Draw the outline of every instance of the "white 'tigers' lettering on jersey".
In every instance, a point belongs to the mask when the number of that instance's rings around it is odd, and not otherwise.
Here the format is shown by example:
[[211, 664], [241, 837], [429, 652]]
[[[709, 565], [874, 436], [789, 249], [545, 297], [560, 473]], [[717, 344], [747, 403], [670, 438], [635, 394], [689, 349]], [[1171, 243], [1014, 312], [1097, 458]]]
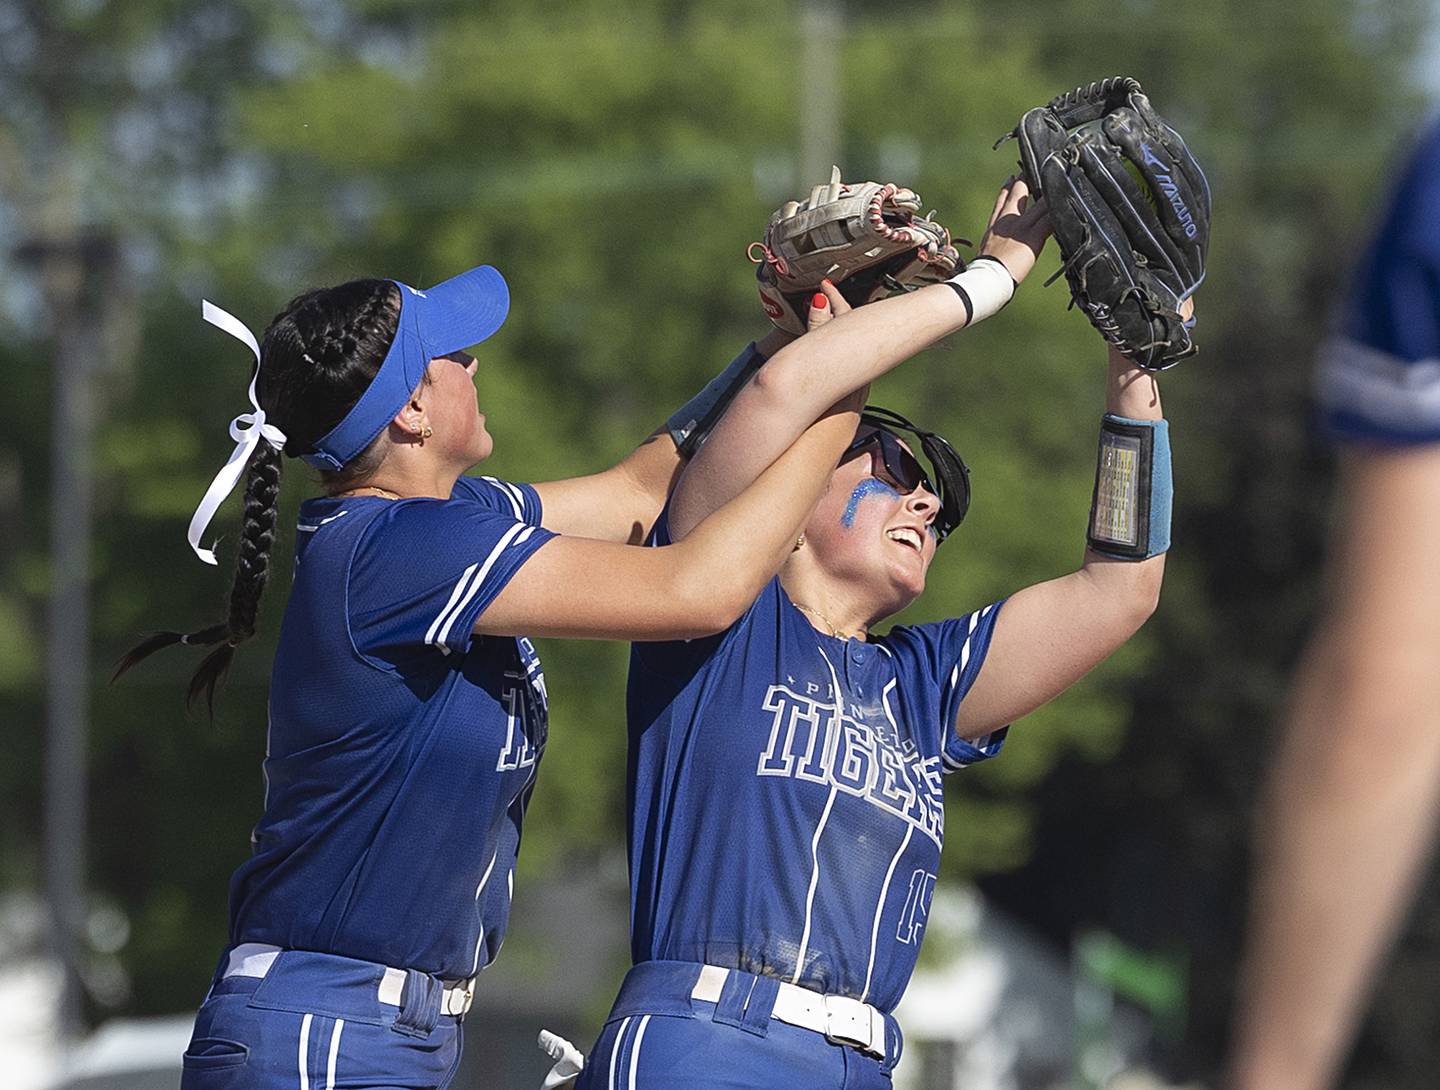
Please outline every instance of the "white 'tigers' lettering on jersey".
[[768, 742], [757, 763], [757, 775], [787, 777], [824, 784], [860, 798], [916, 827], [939, 845], [943, 835], [944, 814], [939, 757], [921, 758], [912, 740], [902, 738], [888, 714], [880, 720], [844, 712], [830, 699], [803, 695], [786, 686], [771, 685], [761, 705], [772, 717]]

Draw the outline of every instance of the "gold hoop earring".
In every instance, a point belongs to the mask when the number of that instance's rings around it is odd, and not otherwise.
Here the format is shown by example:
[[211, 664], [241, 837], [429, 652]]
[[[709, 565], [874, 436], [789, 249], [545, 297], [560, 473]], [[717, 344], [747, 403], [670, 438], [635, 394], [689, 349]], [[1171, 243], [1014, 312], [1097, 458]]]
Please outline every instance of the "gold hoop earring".
[[427, 439], [433, 436], [433, 430], [431, 426], [427, 424], [423, 424], [418, 434], [422, 443]]

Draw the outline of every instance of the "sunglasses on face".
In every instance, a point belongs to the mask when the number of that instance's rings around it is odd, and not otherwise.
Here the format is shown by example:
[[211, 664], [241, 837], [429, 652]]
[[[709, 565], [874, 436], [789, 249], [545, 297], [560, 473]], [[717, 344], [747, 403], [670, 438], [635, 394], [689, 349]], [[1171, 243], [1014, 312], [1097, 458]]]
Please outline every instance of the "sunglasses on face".
[[938, 492], [918, 460], [893, 434], [882, 430], [875, 430], [854, 440], [841, 458], [841, 465], [867, 451], [872, 455], [872, 474], [903, 495], [909, 495], [921, 486], [938, 498]]

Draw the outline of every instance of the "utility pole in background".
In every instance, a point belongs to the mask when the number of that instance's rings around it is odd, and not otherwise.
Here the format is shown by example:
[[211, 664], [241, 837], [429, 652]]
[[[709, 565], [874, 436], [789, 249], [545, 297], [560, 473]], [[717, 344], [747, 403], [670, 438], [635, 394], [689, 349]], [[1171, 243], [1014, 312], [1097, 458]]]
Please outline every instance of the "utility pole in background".
[[44, 869], [53, 951], [65, 974], [59, 1009], [59, 1028], [65, 1041], [73, 1041], [84, 1029], [82, 964], [88, 908], [87, 883], [87, 754], [90, 621], [89, 597], [94, 445], [98, 406], [98, 380], [108, 362], [106, 312], [116, 304], [110, 293], [119, 261], [118, 247], [111, 235], [74, 230], [30, 239], [18, 249], [17, 258], [34, 269], [45, 300], [54, 346], [53, 408], [50, 498], [50, 591], [46, 645], [46, 723], [44, 825]]
[[841, 101], [840, 80], [840, 52], [844, 35], [844, 15], [841, 0], [807, 0], [801, 20], [800, 93], [800, 128], [799, 176], [794, 196], [802, 200], [811, 187], [829, 180], [832, 165], [839, 163]]
[[0, 2], [0, 13], [15, 34], [29, 43], [0, 74], [5, 100], [2, 133], [9, 138], [0, 179], [0, 196], [14, 212], [19, 241], [12, 256], [33, 284], [40, 303], [37, 333], [50, 348], [53, 374], [50, 406], [49, 589], [45, 615], [45, 728], [42, 862], [52, 953], [65, 975], [56, 1013], [62, 1044], [71, 1044], [86, 1031], [85, 975], [89, 913], [88, 847], [88, 754], [91, 622], [90, 602], [94, 450], [105, 382], [134, 353], [138, 330], [134, 286], [125, 275], [113, 194], [131, 192], [110, 162], [104, 139], [109, 110], [128, 98], [128, 83], [88, 80], [89, 73], [108, 71], [93, 60], [113, 45], [88, 39], [82, 20], [69, 20], [54, 4]]
[[35, 279], [52, 354], [49, 559], [50, 569], [45, 648], [45, 750], [43, 864], [52, 953], [64, 972], [56, 1023], [63, 1042], [71, 1043], [86, 1031], [84, 970], [88, 920], [88, 752], [91, 620], [90, 601], [94, 450], [103, 379], [114, 373], [116, 360], [131, 352], [136, 331], [132, 288], [123, 278], [121, 250], [114, 230], [92, 224], [86, 209], [84, 172], [61, 137], [62, 99], [56, 99], [30, 142], [21, 173], [33, 198], [17, 205], [25, 215], [23, 239], [13, 256]]

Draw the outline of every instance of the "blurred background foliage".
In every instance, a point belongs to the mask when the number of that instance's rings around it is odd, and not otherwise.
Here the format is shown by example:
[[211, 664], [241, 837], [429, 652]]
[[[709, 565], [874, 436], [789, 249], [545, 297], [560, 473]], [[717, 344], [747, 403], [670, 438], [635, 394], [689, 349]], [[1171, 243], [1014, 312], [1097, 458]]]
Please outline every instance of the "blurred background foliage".
[[[163, 655], [110, 689], [107, 666], [142, 631], [197, 626], [220, 614], [229, 578], [195, 562], [182, 537], [191, 508], [229, 450], [224, 421], [242, 409], [248, 354], [198, 318], [203, 295], [259, 328], [306, 286], [377, 274], [428, 284], [481, 261], [501, 267], [513, 288], [512, 318], [481, 352], [480, 399], [497, 446], [485, 472], [526, 481], [610, 465], [763, 328], [744, 251], [776, 204], [809, 188], [797, 151], [806, 129], [801, 4], [771, 0], [491, 0], [487, 3], [216, 0], [0, 0], [0, 357], [10, 392], [0, 409], [0, 700], [10, 755], [0, 763], [0, 884], [38, 886], [53, 355], [83, 331], [99, 418], [92, 573], [91, 883], [128, 921], [122, 985], [95, 988], [92, 1014], [177, 1011], [194, 1003], [225, 934], [225, 887], [259, 809], [268, 659], [287, 587], [277, 578], [263, 611], [262, 638], [240, 655], [212, 723], [182, 713], [186, 657]], [[1177, 455], [1176, 542], [1160, 612], [1140, 636], [1091, 678], [1017, 726], [1003, 759], [951, 779], [946, 867], [1061, 944], [1091, 925], [1192, 962], [1192, 1019], [1172, 1063], [1205, 1073], [1221, 1042], [1243, 907], [1249, 812], [1288, 664], [1315, 604], [1331, 463], [1307, 430], [1309, 360], [1390, 167], [1426, 105], [1415, 76], [1432, 9], [1421, 0], [1218, 1], [1183, 7], [1149, 0], [1015, 0], [1009, 3], [834, 4], [839, 161], [848, 177], [889, 177], [913, 185], [957, 232], [977, 240], [997, 186], [1016, 164], [1013, 145], [990, 148], [1028, 106], [1115, 71], [1135, 74], [1207, 165], [1217, 208], [1210, 278], [1199, 299], [1201, 354], [1163, 382]], [[1104, 347], [1057, 286], [1038, 286], [1059, 264], [1053, 249], [1003, 318], [925, 354], [876, 386], [874, 398], [949, 434], [972, 467], [976, 503], [906, 620], [956, 615], [1079, 562], [1102, 393]], [[623, 646], [544, 642], [553, 731], [519, 866], [521, 883], [623, 845]], [[1440, 999], [1440, 972], [1417, 972], [1429, 1004], [1381, 1004], [1356, 1061], [1355, 1078], [1400, 1088], [1396, 1057], [1440, 1052], [1419, 1014]], [[1427, 900], [1409, 950], [1439, 970], [1434, 898]], [[287, 463], [285, 501], [292, 508], [313, 486], [303, 465]], [[81, 256], [63, 267], [35, 258], [64, 244]], [[215, 524], [233, 535], [235, 499]], [[85, 245], [116, 256], [87, 265]]]

